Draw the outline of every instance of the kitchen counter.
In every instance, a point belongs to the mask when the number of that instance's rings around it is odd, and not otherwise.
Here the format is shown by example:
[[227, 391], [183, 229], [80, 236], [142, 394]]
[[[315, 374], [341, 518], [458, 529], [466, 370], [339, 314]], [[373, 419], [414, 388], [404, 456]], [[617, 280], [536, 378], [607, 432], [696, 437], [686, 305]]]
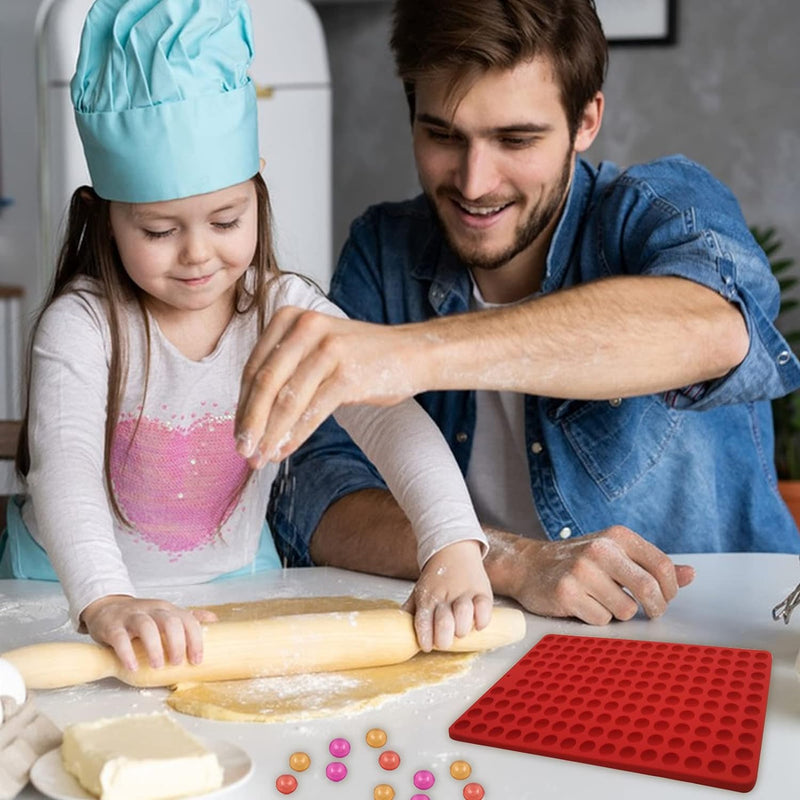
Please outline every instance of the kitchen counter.
[[[800, 754], [800, 684], [793, 668], [800, 644], [800, 609], [789, 625], [773, 621], [770, 610], [800, 581], [800, 564], [795, 556], [764, 554], [708, 554], [677, 557], [676, 562], [694, 564], [698, 574], [693, 584], [682, 590], [663, 618], [650, 621], [640, 615], [630, 622], [593, 627], [572, 621], [527, 616], [527, 636], [522, 642], [479, 656], [467, 675], [438, 686], [420, 689], [375, 709], [351, 716], [282, 724], [219, 722], [179, 715], [178, 720], [193, 733], [235, 744], [249, 753], [255, 767], [248, 781], [225, 792], [226, 800], [283, 797], [274, 785], [279, 775], [292, 772], [287, 765], [290, 754], [302, 750], [311, 756], [311, 768], [296, 774], [299, 788], [288, 796], [295, 800], [327, 798], [373, 800], [375, 786], [388, 783], [395, 789], [395, 800], [408, 800], [416, 793], [411, 780], [416, 770], [430, 770], [437, 782], [427, 793], [432, 800], [461, 800], [464, 783], [451, 778], [448, 767], [457, 758], [472, 764], [471, 779], [484, 785], [487, 800], [509, 800], [590, 797], [595, 800], [637, 797], [649, 800], [720, 798], [726, 790], [586, 764], [453, 741], [448, 737], [448, 727], [544, 635], [550, 633], [687, 643], [769, 650], [774, 657], [758, 779], [750, 798], [795, 797], [800, 789], [800, 773], [795, 762]], [[327, 568], [291, 570], [159, 592], [159, 596], [182, 605], [206, 605], [271, 597], [347, 595], [405, 600], [411, 583]], [[35, 642], [83, 639], [71, 629], [59, 585], [38, 582], [0, 581], [0, 652]], [[36, 693], [36, 705], [59, 726], [109, 715], [163, 710], [167, 689], [135, 689], [110, 679], [90, 685]], [[325, 765], [334, 760], [327, 751], [328, 743], [339, 736], [349, 740], [353, 751], [344, 759], [349, 775], [338, 784], [325, 778]], [[382, 728], [388, 735], [387, 746], [401, 755], [400, 768], [388, 773], [377, 765], [379, 751], [366, 745], [364, 735], [372, 728]], [[30, 786], [19, 797], [28, 800], [42, 796]]]

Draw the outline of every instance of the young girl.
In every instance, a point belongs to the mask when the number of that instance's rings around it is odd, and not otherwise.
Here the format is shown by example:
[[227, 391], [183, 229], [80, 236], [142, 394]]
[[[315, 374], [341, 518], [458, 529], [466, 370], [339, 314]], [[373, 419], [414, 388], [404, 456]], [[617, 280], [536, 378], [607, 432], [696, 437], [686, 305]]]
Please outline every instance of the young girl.
[[[264, 517], [276, 464], [254, 472], [236, 451], [233, 430], [242, 369], [268, 318], [284, 305], [343, 315], [300, 277], [278, 274], [270, 239], [268, 194], [260, 173], [254, 88], [246, 73], [253, 54], [249, 11], [244, 0], [204, 0], [203, 4], [163, 0], [98, 0], [87, 16], [71, 94], [93, 184], [75, 192], [53, 288], [37, 323], [31, 354], [28, 405], [17, 462], [28, 488], [20, 508], [12, 503], [4, 570], [20, 577], [48, 577], [48, 558], [67, 595], [73, 620], [97, 640], [111, 645], [127, 668], [137, 667], [131, 640], [139, 638], [153, 666], [202, 658], [201, 622], [213, 617], [140, 596], [139, 587], [205, 582], [233, 573], [280, 566]], [[414, 593], [415, 623], [422, 648], [448, 645], [452, 637], [486, 625], [491, 609], [491, 589], [481, 561], [486, 543], [455, 461], [437, 428], [414, 402], [390, 408], [342, 407], [335, 415], [381, 472], [415, 527], [422, 573]]]

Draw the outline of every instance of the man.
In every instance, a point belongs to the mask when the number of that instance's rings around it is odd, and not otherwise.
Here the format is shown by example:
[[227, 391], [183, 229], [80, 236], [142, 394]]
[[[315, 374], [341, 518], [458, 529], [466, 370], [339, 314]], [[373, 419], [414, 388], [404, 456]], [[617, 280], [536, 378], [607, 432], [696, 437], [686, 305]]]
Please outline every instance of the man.
[[[577, 617], [594, 624], [633, 617], [639, 604], [650, 617], [659, 615], [694, 571], [673, 563], [662, 551], [770, 550], [800, 552], [800, 537], [776, 490], [769, 399], [800, 386], [800, 364], [772, 324], [779, 302], [777, 285], [730, 192], [699, 166], [677, 156], [621, 171], [613, 165], [591, 166], [580, 157], [595, 138], [602, 122], [607, 46], [591, 0], [396, 0], [392, 46], [410, 103], [415, 157], [424, 194], [413, 201], [373, 207], [354, 223], [331, 286], [331, 298], [351, 316], [383, 325], [332, 319], [290, 309], [272, 323], [252, 355], [243, 379], [238, 426], [241, 452], [255, 465], [290, 454], [340, 403], [390, 403], [414, 394], [440, 427], [460, 463], [491, 546], [485, 565], [496, 593], [510, 595], [535, 613]], [[409, 578], [417, 575], [410, 527], [374, 470], [329, 420], [290, 461], [297, 492], [273, 497], [270, 520], [283, 550], [294, 564], [327, 564]]]

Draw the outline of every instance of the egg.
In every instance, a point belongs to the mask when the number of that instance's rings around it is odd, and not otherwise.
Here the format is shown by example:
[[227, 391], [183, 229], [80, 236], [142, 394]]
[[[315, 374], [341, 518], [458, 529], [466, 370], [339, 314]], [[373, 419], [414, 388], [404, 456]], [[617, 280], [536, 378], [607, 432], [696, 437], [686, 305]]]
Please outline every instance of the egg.
[[[0, 658], [0, 696], [7, 696], [12, 698], [18, 705], [22, 705], [26, 699], [26, 690], [23, 678], [15, 666], [5, 659]], [[0, 703], [0, 724], [2, 724], [3, 718], [3, 713], [2, 706]]]

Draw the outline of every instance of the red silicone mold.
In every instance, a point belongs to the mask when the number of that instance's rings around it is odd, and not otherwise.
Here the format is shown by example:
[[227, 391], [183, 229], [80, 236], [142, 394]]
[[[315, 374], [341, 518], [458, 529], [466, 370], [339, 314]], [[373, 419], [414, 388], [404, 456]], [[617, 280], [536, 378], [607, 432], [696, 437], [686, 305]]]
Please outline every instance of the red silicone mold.
[[764, 651], [673, 643], [547, 634], [449, 728], [451, 739], [594, 764], [744, 792], [753, 789], [757, 776], [771, 670], [771, 653]]

